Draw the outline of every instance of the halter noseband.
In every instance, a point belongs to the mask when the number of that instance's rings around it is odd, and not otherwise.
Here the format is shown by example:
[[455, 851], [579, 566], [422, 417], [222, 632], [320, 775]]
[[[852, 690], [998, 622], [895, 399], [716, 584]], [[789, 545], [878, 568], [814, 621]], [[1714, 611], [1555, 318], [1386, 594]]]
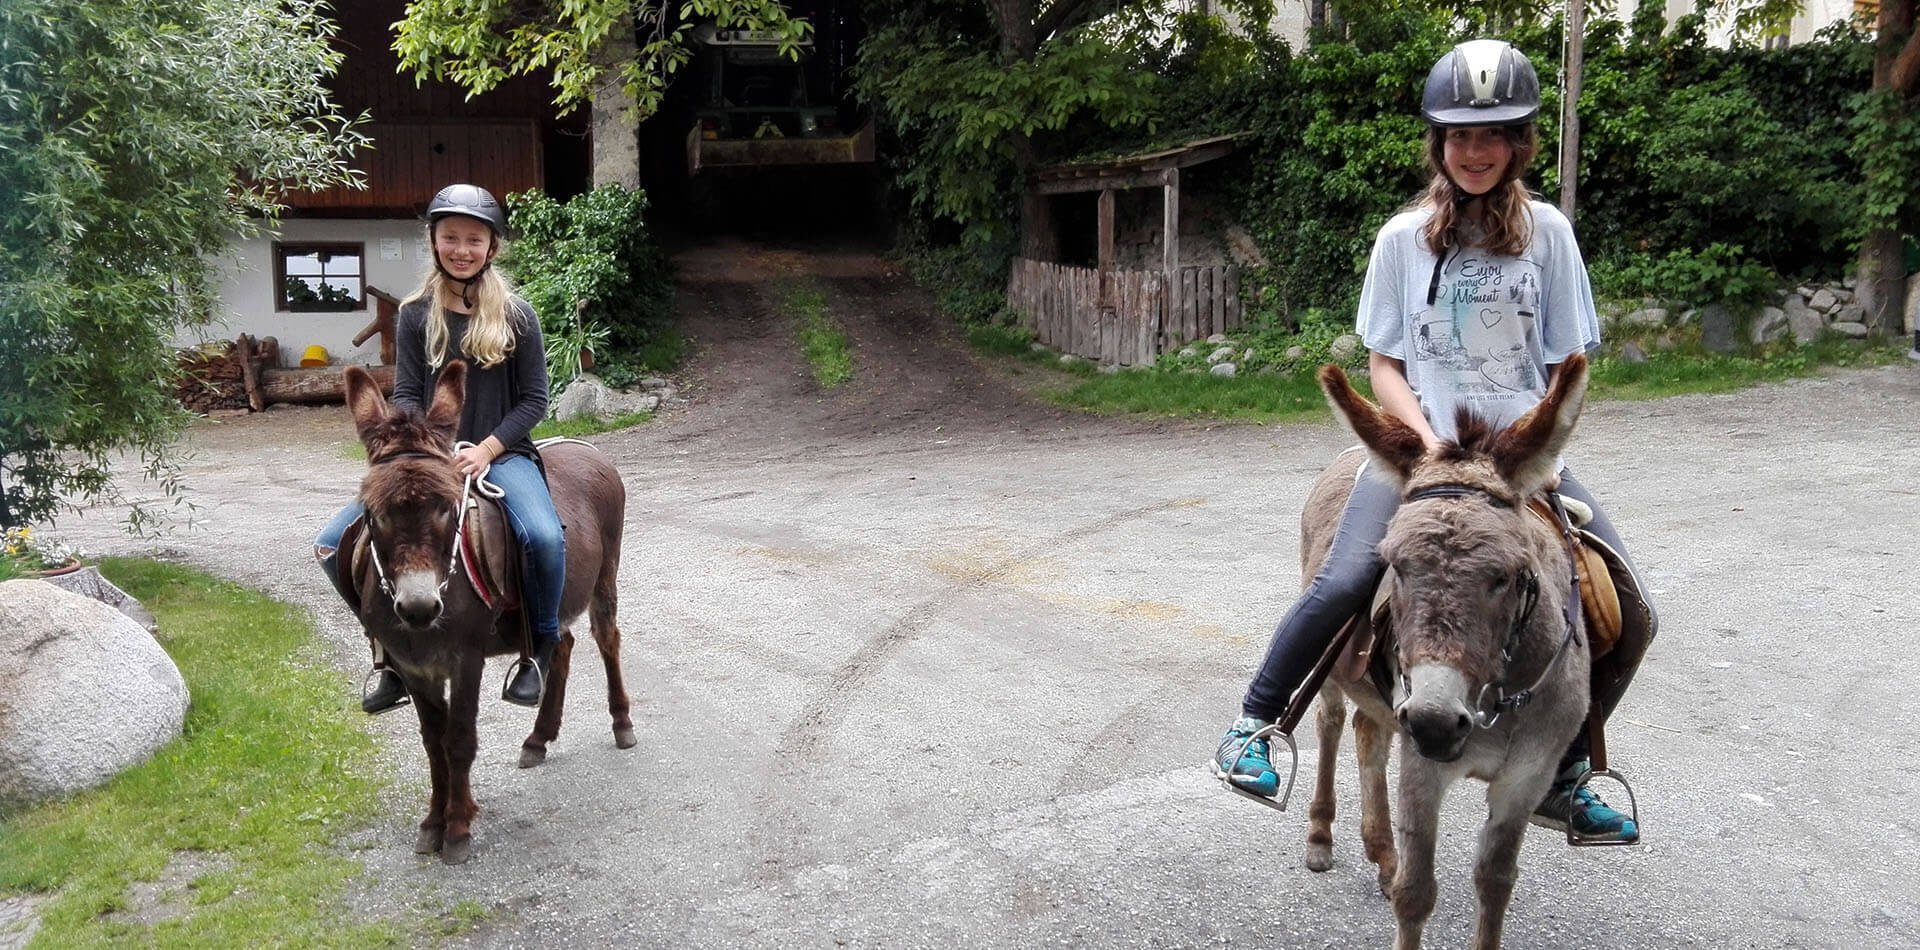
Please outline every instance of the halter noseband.
[[[1570, 557], [1571, 592], [1563, 606], [1563, 638], [1554, 655], [1532, 685], [1509, 695], [1501, 681], [1512, 661], [1514, 650], [1537, 605], [1540, 589], [1538, 578], [1530, 569], [1518, 575], [1524, 605], [1510, 626], [1501, 650], [1501, 673], [1482, 687], [1475, 701], [1474, 724], [1483, 729], [1491, 728], [1506, 712], [1519, 710], [1530, 701], [1571, 645], [1574, 633], [1574, 605], [1580, 602], [1580, 579]], [[1512, 510], [1517, 506], [1514, 501], [1480, 487], [1460, 484], [1439, 484], [1418, 489], [1406, 495], [1405, 502], [1439, 499], [1477, 498], [1497, 508]], [[1547, 497], [1571, 556], [1574, 542], [1572, 530], [1558, 494], [1549, 492]], [[1487, 707], [1489, 691], [1494, 693], [1490, 712]]]

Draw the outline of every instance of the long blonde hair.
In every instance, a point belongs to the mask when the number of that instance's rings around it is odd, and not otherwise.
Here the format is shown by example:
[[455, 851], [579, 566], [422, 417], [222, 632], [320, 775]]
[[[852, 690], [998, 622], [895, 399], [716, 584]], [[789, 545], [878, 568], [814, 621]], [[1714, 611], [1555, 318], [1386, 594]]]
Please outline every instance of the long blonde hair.
[[[1513, 152], [1503, 182], [1483, 196], [1486, 211], [1474, 243], [1500, 256], [1518, 257], [1530, 244], [1532, 223], [1528, 205], [1534, 194], [1520, 180], [1538, 153], [1538, 136], [1534, 123], [1503, 128]], [[1426, 160], [1432, 177], [1423, 194], [1412, 203], [1411, 208], [1432, 207], [1433, 215], [1423, 227], [1422, 236], [1429, 249], [1441, 255], [1464, 242], [1460, 219], [1461, 193], [1445, 172], [1444, 147], [1446, 128], [1429, 125], [1426, 135]]]
[[[515, 348], [517, 340], [512, 303], [513, 289], [497, 267], [490, 263], [472, 286], [474, 297], [469, 325], [461, 347], [463, 356], [486, 368], [501, 364]], [[426, 353], [430, 369], [437, 370], [448, 361], [449, 330], [446, 316], [449, 302], [462, 300], [456, 281], [447, 278], [436, 265], [429, 269], [420, 286], [403, 301], [403, 305], [423, 300], [427, 302]], [[494, 236], [495, 260], [504, 252], [504, 242]], [[433, 239], [431, 224], [427, 230], [430, 249]]]

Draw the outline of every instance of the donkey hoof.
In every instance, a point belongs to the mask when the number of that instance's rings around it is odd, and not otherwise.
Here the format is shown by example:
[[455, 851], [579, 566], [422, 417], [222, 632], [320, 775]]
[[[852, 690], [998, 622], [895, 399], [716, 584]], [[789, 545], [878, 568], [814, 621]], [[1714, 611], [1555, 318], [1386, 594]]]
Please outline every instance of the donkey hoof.
[[444, 828], [421, 828], [417, 835], [414, 850], [416, 854], [429, 854], [441, 851], [444, 839]]
[[471, 856], [472, 851], [471, 836], [446, 843], [440, 855], [444, 865], [456, 865], [465, 863]]
[[632, 727], [614, 728], [614, 736], [617, 748], [626, 749], [634, 747], [637, 743], [636, 731]]
[[1318, 845], [1310, 845], [1307, 850], [1304, 863], [1309, 870], [1316, 872], [1325, 872], [1331, 869], [1334, 863], [1330, 848]]
[[518, 767], [524, 769], [534, 767], [543, 763], [547, 756], [547, 750], [543, 747], [523, 746], [518, 762]]

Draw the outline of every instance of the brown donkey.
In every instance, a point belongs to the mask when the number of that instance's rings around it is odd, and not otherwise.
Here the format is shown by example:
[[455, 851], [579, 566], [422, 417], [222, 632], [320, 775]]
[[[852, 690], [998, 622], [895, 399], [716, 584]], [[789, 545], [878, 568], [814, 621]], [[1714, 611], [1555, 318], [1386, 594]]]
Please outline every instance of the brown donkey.
[[[369, 373], [356, 367], [346, 370], [347, 404], [370, 463], [359, 494], [367, 510], [364, 530], [342, 542], [343, 571], [359, 595], [358, 618], [403, 679], [417, 711], [432, 781], [430, 805], [416, 840], [416, 853], [439, 853], [447, 864], [462, 863], [471, 856], [471, 824], [479, 809], [471, 794], [470, 770], [477, 751], [476, 718], [486, 657], [519, 652], [523, 640], [517, 616], [502, 610], [497, 599], [475, 590], [468, 571], [473, 554], [464, 548], [477, 522], [491, 522], [493, 540], [507, 535], [494, 505], [472, 506], [451, 452], [464, 394], [466, 364], [454, 360], [440, 373], [424, 416], [390, 405]], [[521, 768], [540, 763], [559, 731], [573, 643], [571, 625], [585, 612], [605, 667], [616, 746], [627, 749], [636, 744], [620, 662], [620, 633], [616, 625], [617, 579], [625, 504], [624, 486], [608, 461], [593, 447], [575, 442], [553, 445], [541, 453], [555, 506], [566, 529], [566, 574], [561, 606], [562, 638], [533, 729], [522, 745]]]
[[[1563, 752], [1589, 712], [1589, 655], [1582, 619], [1572, 596], [1571, 568], [1564, 539], [1524, 504], [1551, 483], [1581, 407], [1587, 385], [1587, 361], [1577, 354], [1561, 364], [1542, 403], [1498, 433], [1478, 419], [1462, 418], [1458, 442], [1429, 453], [1413, 430], [1359, 396], [1339, 369], [1327, 366], [1319, 377], [1330, 401], [1368, 450], [1344, 454], [1317, 480], [1303, 515], [1303, 570], [1310, 580], [1328, 552], [1340, 511], [1365, 459], [1373, 473], [1401, 486], [1403, 501], [1377, 550], [1390, 569], [1388, 600], [1393, 647], [1373, 664], [1342, 662], [1321, 690], [1317, 727], [1320, 746], [1306, 862], [1316, 872], [1331, 867], [1334, 771], [1347, 698], [1354, 702], [1363, 845], [1396, 912], [1399, 950], [1416, 948], [1435, 904], [1434, 854], [1440, 803], [1449, 786], [1464, 777], [1486, 781], [1488, 809], [1474, 875], [1479, 908], [1474, 947], [1498, 948], [1517, 873], [1518, 854], [1531, 811], [1545, 794]], [[1401, 749], [1396, 837], [1388, 806], [1386, 768], [1394, 733]]]

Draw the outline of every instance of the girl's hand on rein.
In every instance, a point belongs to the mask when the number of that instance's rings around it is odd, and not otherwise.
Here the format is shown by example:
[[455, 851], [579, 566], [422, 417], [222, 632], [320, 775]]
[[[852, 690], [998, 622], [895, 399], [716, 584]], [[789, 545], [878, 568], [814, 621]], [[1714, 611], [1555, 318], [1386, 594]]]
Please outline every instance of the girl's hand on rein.
[[488, 470], [494, 455], [484, 443], [461, 449], [455, 456], [456, 467], [463, 476], [481, 476]]

